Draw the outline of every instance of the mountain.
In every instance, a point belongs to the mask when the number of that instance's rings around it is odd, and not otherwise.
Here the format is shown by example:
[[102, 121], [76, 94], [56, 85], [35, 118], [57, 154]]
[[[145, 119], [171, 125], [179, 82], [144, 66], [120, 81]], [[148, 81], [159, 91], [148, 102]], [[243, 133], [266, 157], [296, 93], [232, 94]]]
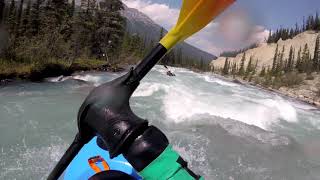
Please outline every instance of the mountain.
[[[299, 34], [293, 38], [284, 41], [280, 39], [277, 43], [262, 43], [258, 45], [258, 47], [245, 51], [246, 55], [245, 67], [249, 61], [250, 57], [252, 56], [255, 61], [258, 60], [258, 70], [261, 70], [263, 66], [267, 67], [271, 67], [273, 62], [273, 60], [277, 45], [278, 45], [279, 51], [280, 52], [281, 52], [283, 47], [285, 48], [284, 55], [284, 60], [288, 58], [291, 45], [294, 48], [295, 52], [295, 57], [297, 57], [299, 49], [303, 49], [306, 43], [308, 45], [310, 52], [311, 57], [313, 57], [315, 47], [316, 39], [317, 37], [320, 33], [313, 31], [306, 31], [300, 34]], [[217, 68], [222, 68], [224, 65], [226, 57], [219, 57], [211, 62], [211, 66], [214, 66], [215, 70]], [[242, 52], [235, 57], [234, 58], [230, 57], [227, 59], [233, 62], [237, 62], [239, 65], [243, 54]]]
[[[146, 15], [136, 9], [127, 7], [125, 6], [124, 11], [123, 9], [122, 14], [127, 20], [127, 30], [132, 34], [137, 34], [141, 36], [150, 41], [152, 40], [152, 41], [156, 42], [158, 41], [160, 36], [161, 26], [157, 24]], [[209, 64], [212, 60], [217, 58], [213, 55], [207, 52], [201, 50], [195, 47], [184, 42], [182, 43], [181, 43], [175, 47], [176, 50], [180, 48], [182, 53], [184, 57], [187, 57], [200, 60], [202, 58], [205, 62]]]

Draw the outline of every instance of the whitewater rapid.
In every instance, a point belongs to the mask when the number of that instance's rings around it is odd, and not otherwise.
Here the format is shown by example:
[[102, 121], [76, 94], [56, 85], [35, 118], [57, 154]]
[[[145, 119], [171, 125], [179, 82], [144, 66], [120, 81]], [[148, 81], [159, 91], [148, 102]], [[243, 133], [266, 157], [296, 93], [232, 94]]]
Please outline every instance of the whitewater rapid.
[[[185, 159], [189, 161], [192, 168], [207, 179], [245, 180], [276, 179], [300, 180], [305, 179], [320, 179], [320, 110], [310, 105], [250, 86], [243, 85], [228, 81], [219, 76], [208, 73], [201, 74], [180, 68], [169, 68], [176, 76], [172, 77], [166, 76], [166, 69], [157, 65], [152, 71], [142, 82], [130, 100], [131, 107], [137, 115], [148, 120], [165, 132], [176, 150], [180, 152]], [[47, 78], [47, 82], [39, 83], [16, 83], [8, 86], [0, 87], [0, 172], [0, 179], [44, 179], [71, 141], [76, 132], [76, 117], [78, 108], [90, 90], [123, 74], [123, 73], [94, 72], [92, 73], [81, 73], [66, 77]]]
[[[142, 83], [132, 97], [148, 97], [161, 92], [158, 97], [158, 101], [162, 102], [163, 106], [161, 107], [166, 116], [166, 119], [179, 123], [192, 119], [193, 116], [204, 115], [209, 115], [236, 120], [268, 130], [271, 125], [275, 124], [281, 120], [294, 123], [298, 123], [297, 111], [302, 110], [311, 110], [316, 108], [312, 106], [286, 99], [278, 95], [263, 91], [259, 92], [254, 87], [247, 87], [220, 79], [218, 77], [208, 74], [199, 74], [176, 68], [172, 68], [172, 72], [182, 76], [177, 78], [163, 77], [152, 77]], [[154, 71], [164, 74], [164, 70], [159, 68]], [[154, 81], [161, 81], [155, 83]]]

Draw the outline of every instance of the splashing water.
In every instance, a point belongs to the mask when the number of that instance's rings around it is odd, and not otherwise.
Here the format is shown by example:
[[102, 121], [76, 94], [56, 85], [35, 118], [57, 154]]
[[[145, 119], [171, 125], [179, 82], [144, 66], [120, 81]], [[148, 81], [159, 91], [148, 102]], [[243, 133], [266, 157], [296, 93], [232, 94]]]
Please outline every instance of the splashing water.
[[[185, 69], [177, 68], [169, 68], [178, 76], [170, 77], [165, 75], [166, 70], [158, 65], [143, 81], [132, 97], [130, 103], [134, 111], [141, 117], [146, 118], [165, 132], [176, 150], [187, 160], [194, 171], [208, 179], [226, 179], [247, 180], [274, 179], [307, 180], [320, 179], [320, 113], [315, 107], [252, 87], [229, 82], [216, 76], [208, 74], [198, 74]], [[77, 111], [82, 102], [91, 89], [120, 75], [111, 73], [83, 73], [68, 77], [49, 78], [47, 83], [18, 83], [0, 88], [0, 179], [44, 179], [66, 149], [76, 132], [76, 119]]]

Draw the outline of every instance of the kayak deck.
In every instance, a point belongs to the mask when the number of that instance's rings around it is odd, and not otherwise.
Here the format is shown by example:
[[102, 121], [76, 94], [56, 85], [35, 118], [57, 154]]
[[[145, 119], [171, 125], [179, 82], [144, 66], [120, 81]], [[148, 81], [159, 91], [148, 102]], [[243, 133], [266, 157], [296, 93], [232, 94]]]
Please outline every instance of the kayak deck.
[[[91, 167], [88, 161], [89, 160], [94, 157], [98, 157], [99, 156], [103, 158], [107, 163], [110, 168], [110, 170], [116, 170], [121, 171], [132, 176], [133, 177], [138, 180], [142, 179], [130, 164], [123, 156], [124, 155], [120, 155], [112, 159], [110, 157], [109, 152], [100, 148], [97, 144], [97, 137], [94, 137], [89, 143], [85, 145], [73, 160], [67, 168], [64, 175], [64, 180], [86, 180], [88, 179], [92, 176], [96, 174], [95, 170]], [[102, 171], [104, 168], [102, 164], [103, 163], [97, 163], [96, 166], [98, 166]]]

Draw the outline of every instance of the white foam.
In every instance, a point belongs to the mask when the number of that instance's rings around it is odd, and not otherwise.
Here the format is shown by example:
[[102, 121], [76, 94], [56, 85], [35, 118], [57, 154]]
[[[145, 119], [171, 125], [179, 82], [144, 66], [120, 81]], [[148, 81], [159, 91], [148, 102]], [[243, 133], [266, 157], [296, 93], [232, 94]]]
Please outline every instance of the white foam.
[[142, 83], [135, 92], [134, 91], [133, 97], [145, 97], [153, 95], [153, 94], [161, 89], [166, 90], [168, 87], [166, 85], [158, 83], [151, 83], [145, 82], [147, 83]]
[[61, 76], [49, 78], [45, 79], [50, 82], [59, 82], [63, 81], [64, 77], [62, 74]]
[[74, 78], [71, 76], [65, 76], [61, 75], [61, 76], [49, 78], [47, 78], [45, 79], [49, 82], [63, 82], [69, 79], [70, 79]]
[[230, 82], [225, 81], [211, 76], [209, 75], [203, 75], [204, 80], [210, 83], [215, 83], [219, 84], [223, 86], [227, 86], [234, 87], [238, 86], [237, 84]]
[[177, 123], [180, 123], [184, 121], [196, 120], [195, 116], [205, 114], [238, 120], [250, 125], [255, 125], [267, 130], [270, 125], [279, 121], [280, 120], [284, 120], [290, 122], [297, 122], [297, 113], [294, 107], [287, 101], [280, 98], [274, 99], [267, 99], [255, 100], [257, 103], [244, 102], [240, 99], [235, 99], [232, 97], [229, 99], [223, 99], [215, 98], [213, 93], [212, 96], [205, 95], [201, 96], [201, 94], [194, 89], [182, 85], [178, 85], [169, 90], [163, 99], [164, 105], [163, 109], [167, 117], [171, 120]]
[[[0, 179], [15, 179], [13, 178], [20, 179], [45, 179], [56, 163], [64, 152], [68, 144], [64, 143], [66, 142], [58, 143], [56, 142], [51, 145], [42, 147], [33, 147], [29, 148], [22, 139], [22, 145], [18, 144], [14, 146], [9, 151], [1, 150], [0, 154], [0, 158], [5, 161], [0, 163], [0, 168], [1, 170], [0, 175]], [[10, 161], [7, 159], [11, 159]]]
[[293, 106], [300, 109], [305, 110], [317, 110], [317, 108], [311, 105], [305, 103], [299, 102], [295, 101], [297, 102], [293, 102]]
[[297, 114], [295, 109], [290, 102], [286, 101], [279, 97], [275, 98], [277, 99], [269, 99], [263, 100], [263, 104], [267, 106], [268, 108], [276, 110], [278, 115], [283, 119], [290, 122], [297, 122]]
[[[158, 65], [156, 66], [152, 69], [152, 71], [156, 71], [160, 73], [165, 74], [167, 71], [168, 70], [163, 67]], [[171, 67], [170, 68], [171, 70]]]
[[172, 86], [164, 98], [164, 110], [168, 118], [173, 120], [178, 123], [183, 121], [187, 118], [189, 118], [196, 114], [204, 114], [208, 112], [211, 112], [212, 109], [206, 104], [197, 99], [198, 97], [194, 96], [191, 92], [190, 94], [189, 91], [187, 87], [183, 87], [180, 85], [179, 87], [173, 88]]
[[76, 75], [72, 77], [73, 79], [80, 80], [93, 83], [96, 86], [100, 85], [102, 82], [102, 78], [100, 76], [96, 76], [87, 74], [85, 75]]

